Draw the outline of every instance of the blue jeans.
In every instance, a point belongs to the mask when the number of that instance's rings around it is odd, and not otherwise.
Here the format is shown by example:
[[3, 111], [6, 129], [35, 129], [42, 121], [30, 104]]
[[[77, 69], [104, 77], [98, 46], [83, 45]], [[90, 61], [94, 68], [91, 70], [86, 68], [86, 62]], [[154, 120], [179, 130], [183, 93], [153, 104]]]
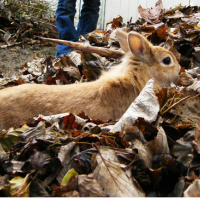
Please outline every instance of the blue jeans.
[[[79, 35], [81, 35], [94, 31], [96, 28], [99, 15], [100, 0], [84, 0], [84, 3], [82, 8], [80, 17], [78, 25], [76, 30], [74, 26], [74, 18], [76, 11], [76, 0], [59, 0], [56, 12], [56, 20], [57, 28], [59, 36], [59, 39], [62, 39], [72, 41], [78, 41], [79, 37]], [[58, 44], [57, 47], [57, 52], [56, 57], [58, 57], [62, 55], [71, 51], [71, 47], [64, 45]]]

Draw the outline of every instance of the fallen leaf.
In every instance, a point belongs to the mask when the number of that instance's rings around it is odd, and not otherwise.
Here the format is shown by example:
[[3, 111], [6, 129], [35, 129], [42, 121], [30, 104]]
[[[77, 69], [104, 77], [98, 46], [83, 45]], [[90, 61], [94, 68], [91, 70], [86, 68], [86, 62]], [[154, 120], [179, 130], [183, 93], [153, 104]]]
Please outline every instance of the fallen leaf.
[[185, 178], [184, 177], [180, 177], [178, 182], [176, 184], [174, 188], [173, 196], [176, 197], [183, 197], [183, 193], [185, 189], [186, 185]]
[[69, 192], [72, 191], [77, 191], [77, 192], [74, 193], [79, 196], [79, 194], [77, 194], [78, 191], [78, 177], [73, 177], [71, 181], [72, 182], [67, 183], [69, 184], [60, 185], [58, 188], [55, 184], [53, 187], [53, 191], [52, 196], [55, 197], [64, 197], [70, 195]]
[[120, 163], [122, 159], [124, 161], [125, 159], [128, 163], [129, 164], [133, 161], [137, 159], [138, 157], [138, 152], [136, 150], [127, 148], [125, 149], [115, 149], [115, 153], [120, 160]]
[[149, 141], [154, 139], [156, 137], [158, 130], [153, 124], [146, 121], [142, 118], [139, 117], [136, 121], [134, 125], [136, 125], [143, 134], [143, 135], [145, 139], [145, 140]]
[[46, 165], [50, 163], [51, 159], [51, 157], [46, 153], [41, 152], [37, 151], [34, 153], [35, 154], [31, 156], [31, 164], [33, 168], [33, 169], [38, 170], [42, 168]]
[[58, 122], [61, 129], [76, 129], [81, 130], [82, 126], [84, 126], [87, 120], [77, 116], [70, 113], [62, 113], [60, 114], [47, 116], [39, 115], [38, 117], [34, 117], [34, 120], [39, 121], [45, 121], [51, 124], [52, 125], [56, 122]]
[[193, 158], [192, 153], [192, 147], [191, 142], [185, 141], [183, 137], [176, 141], [176, 142], [171, 151], [172, 151], [172, 153], [177, 159], [179, 161], [185, 165], [189, 167], [190, 164]]
[[31, 139], [37, 137], [46, 135], [45, 134], [45, 122], [42, 122], [41, 120], [37, 126], [32, 128], [30, 126], [29, 129], [27, 128], [28, 130], [25, 131], [19, 135], [19, 138], [24, 141], [27, 141]]
[[145, 139], [145, 138], [143, 134], [139, 129], [137, 126], [134, 126], [126, 125], [123, 130], [123, 134], [122, 132], [121, 135], [122, 139], [128, 142], [130, 142], [136, 139], [137, 139], [143, 143], [141, 144], [145, 144], [148, 142]]
[[24, 166], [25, 162], [23, 161], [16, 161], [14, 160], [10, 163], [12, 163], [12, 173], [16, 174], [14, 173], [18, 172], [16, 173], [22, 173], [22, 167]]
[[28, 179], [30, 174], [27, 174], [25, 178], [23, 178], [19, 176], [18, 176], [14, 178], [9, 181], [10, 185], [10, 195], [13, 197], [29, 197], [29, 192], [30, 182], [29, 184]]
[[174, 113], [172, 114], [176, 116], [176, 118], [172, 120], [168, 120], [168, 122], [171, 122], [175, 128], [180, 130], [182, 129], [186, 129], [190, 130], [194, 128], [196, 123], [198, 120], [200, 116], [199, 108], [200, 106], [200, 98], [198, 97], [198, 93], [193, 90], [187, 89], [183, 89], [180, 97], [183, 99], [188, 96], [189, 97], [190, 97], [179, 103], [169, 112]]
[[158, 45], [162, 42], [165, 41], [168, 35], [167, 30], [168, 30], [168, 26], [164, 26], [166, 27], [153, 31], [155, 32], [152, 32], [151, 36], [148, 37], [150, 40], [154, 45]]
[[8, 158], [8, 156], [4, 150], [0, 142], [0, 161], [5, 160], [9, 159]]
[[153, 155], [157, 155], [162, 154], [162, 155], [166, 154], [170, 154], [170, 150], [169, 148], [166, 134], [162, 127], [158, 127], [158, 132], [156, 137], [155, 140], [148, 142], [148, 145], [147, 145], [151, 151]]
[[195, 81], [192, 77], [188, 72], [189, 71], [183, 71], [185, 72], [181, 72], [179, 78], [177, 85], [185, 86], [189, 86], [193, 84]]
[[[87, 147], [87, 150], [85, 150], [73, 156], [73, 159], [75, 170], [76, 168], [80, 175], [81, 174], [88, 174], [92, 172], [91, 164], [91, 160], [94, 153], [95, 155], [97, 151], [95, 148], [89, 148], [89, 150]], [[91, 145], [89, 146], [91, 147]]]
[[[188, 72], [193, 78], [197, 78], [200, 73], [200, 67], [195, 67], [195, 68], [187, 70], [187, 74]], [[200, 50], [199, 51], [200, 53]]]
[[11, 149], [13, 145], [21, 140], [19, 136], [23, 133], [31, 129], [29, 128], [31, 127], [29, 127], [25, 125], [26, 126], [24, 126], [20, 128], [15, 130], [12, 128], [8, 130], [8, 131], [4, 137], [0, 138], [0, 140], [2, 147], [4, 147], [8, 149]]
[[83, 52], [81, 54], [81, 58], [83, 66], [83, 68], [82, 72], [85, 76], [88, 81], [94, 80], [98, 79], [102, 72], [103, 68], [99, 59], [91, 53]]
[[95, 179], [90, 175], [79, 175], [78, 178], [78, 185], [81, 198], [82, 197], [106, 197], [103, 195], [104, 193], [102, 189], [98, 183], [96, 179]]
[[73, 167], [72, 169], [69, 170], [64, 177], [61, 183], [61, 185], [67, 184], [70, 180], [72, 177], [77, 177], [79, 175], [78, 172], [75, 171]]
[[88, 38], [91, 45], [100, 46], [106, 46], [108, 45], [109, 33], [104, 31], [94, 31], [90, 33], [88, 33]]
[[33, 179], [35, 180], [32, 180], [30, 187], [30, 197], [48, 197], [50, 196], [46, 190], [44, 184], [37, 179]]
[[169, 155], [165, 154], [166, 155], [161, 155], [154, 157], [153, 164], [153, 168], [157, 170], [151, 170], [150, 173], [152, 178], [157, 185], [154, 185], [155, 189], [156, 190], [158, 195], [162, 197], [163, 196], [167, 196], [167, 194], [173, 194], [174, 188], [176, 184], [181, 176], [185, 176], [187, 172], [187, 168], [184, 167], [182, 163], [178, 162], [176, 159]]
[[137, 140], [134, 140], [133, 143], [132, 149], [133, 147], [133, 149], [138, 151], [138, 155], [141, 160], [143, 160], [144, 164], [145, 162], [146, 167], [151, 168], [152, 168], [153, 155], [151, 151], [151, 150], [148, 145], [143, 145], [141, 141]]
[[76, 143], [74, 142], [70, 142], [70, 143], [61, 147], [59, 152], [58, 155], [59, 160], [60, 160], [63, 167], [61, 171], [58, 173], [57, 178], [58, 182], [61, 183], [62, 183], [63, 178], [67, 172], [71, 168], [70, 161], [74, 154], [79, 152], [77, 148], [74, 148]]
[[[200, 47], [196, 47], [194, 48], [195, 52], [193, 52], [193, 54], [199, 63], [200, 61], [200, 57], [199, 59], [200, 55]], [[199, 68], [199, 67], [198, 66], [198, 68]]]
[[170, 15], [165, 15], [165, 18], [167, 19], [171, 19], [182, 18], [186, 16], [181, 12], [182, 11], [176, 10], [174, 14]]
[[195, 179], [191, 185], [189, 185], [189, 186], [184, 192], [184, 197], [200, 197], [200, 181], [198, 178], [196, 181]]
[[93, 167], [95, 167], [95, 169], [93, 173], [92, 174], [93, 178], [95, 178], [104, 192], [102, 193], [106, 196], [115, 197], [143, 197], [146, 195], [145, 194], [142, 190], [138, 184], [136, 180], [133, 179], [130, 174], [130, 170], [123, 171], [120, 164], [118, 163], [117, 158], [115, 154], [115, 151], [110, 148], [101, 146], [103, 147], [98, 147], [100, 153], [96, 155], [96, 159], [94, 160]]
[[133, 125], [138, 118], [144, 118], [144, 120], [150, 123], [156, 120], [160, 107], [154, 92], [154, 80], [152, 79], [150, 79], [139, 95], [135, 100], [130, 106], [123, 116], [120, 119], [111, 129], [110, 132], [121, 132], [124, 126], [127, 125]]
[[151, 8], [143, 9], [140, 4], [139, 8], [138, 6], [138, 11], [143, 19], [144, 19], [148, 22], [152, 24], [156, 24], [156, 23], [160, 22], [160, 17], [164, 12], [163, 7], [162, 0], [158, 0], [155, 6], [156, 7], [149, 9]]
[[10, 188], [8, 180], [9, 180], [9, 175], [7, 174], [5, 175], [0, 177], [0, 192], [2, 197], [4, 196], [7, 197], [5, 196], [10, 196], [9, 193]]
[[114, 18], [112, 22], [108, 23], [107, 24], [108, 27], [108, 24], [111, 24], [112, 25], [112, 29], [118, 28], [122, 26], [122, 22], [123, 20], [121, 16], [120, 16], [116, 18]]
[[118, 146], [118, 144], [114, 141], [115, 140], [108, 137], [101, 137], [100, 139], [101, 145], [105, 146], [109, 146], [115, 148], [113, 147], [117, 148]]
[[194, 148], [197, 152], [199, 155], [200, 153], [200, 121], [197, 121], [196, 126], [195, 136], [195, 140], [192, 141], [192, 144]]
[[188, 89], [192, 89], [198, 92], [199, 94], [200, 92], [200, 81], [198, 80], [194, 80], [194, 81], [190, 86], [189, 84]]
[[80, 197], [80, 195], [78, 191], [74, 190], [73, 191], [69, 191], [62, 195], [62, 197]]

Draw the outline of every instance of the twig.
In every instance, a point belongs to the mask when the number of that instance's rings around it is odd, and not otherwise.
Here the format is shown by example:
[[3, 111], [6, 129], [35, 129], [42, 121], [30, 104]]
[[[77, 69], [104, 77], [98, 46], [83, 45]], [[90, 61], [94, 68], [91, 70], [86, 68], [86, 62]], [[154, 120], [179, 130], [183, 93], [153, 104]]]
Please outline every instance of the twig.
[[78, 42], [73, 42], [65, 40], [49, 38], [43, 38], [45, 37], [36, 36], [39, 38], [43, 40], [44, 40], [61, 44], [69, 46], [74, 49], [82, 51], [87, 52], [95, 53], [106, 57], [119, 58], [125, 55], [125, 52], [117, 50], [113, 50], [105, 48], [100, 47], [96, 47], [88, 45], [87, 46], [82, 44]]
[[187, 99], [191, 97], [189, 96], [188, 96], [184, 97], [184, 98], [179, 100], [179, 101], [175, 103], [162, 113], [162, 115], [163, 115], [168, 112], [177, 105]]
[[1, 32], [5, 34], [6, 32], [4, 30], [0, 29], [0, 33]]
[[163, 115], [168, 112], [173, 108], [182, 102], [190, 98], [194, 98], [199, 96], [200, 94], [196, 95], [195, 97], [187, 96], [181, 99], [177, 102], [175, 103], [162, 113], [162, 115]]
[[170, 107], [173, 101], [176, 100], [181, 99], [179, 98], [173, 98], [176, 96], [172, 96], [174, 97], [167, 100], [167, 101], [161, 109], [160, 111], [162, 114], [162, 110], [167, 106]]
[[175, 96], [177, 95], [174, 94], [171, 101], [169, 103], [169, 108], [172, 104], [173, 102], [174, 104]]
[[141, 159], [139, 158], [138, 157], [138, 156], [132, 160], [124, 169], [124, 170], [128, 170], [132, 165], [133, 164], [139, 160]]

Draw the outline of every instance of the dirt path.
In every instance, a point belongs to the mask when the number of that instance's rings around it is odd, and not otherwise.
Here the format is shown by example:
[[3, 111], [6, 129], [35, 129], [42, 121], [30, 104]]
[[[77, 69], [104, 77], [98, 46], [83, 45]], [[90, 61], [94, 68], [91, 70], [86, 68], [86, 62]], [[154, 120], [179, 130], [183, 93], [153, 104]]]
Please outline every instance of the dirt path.
[[39, 53], [40, 57], [51, 56], [55, 56], [56, 54], [56, 46], [54, 47], [50, 47], [44, 46], [46, 47], [40, 46], [28, 46], [28, 45], [24, 47], [18, 46], [9, 47], [4, 49], [0, 49], [0, 75], [2, 75], [9, 78], [10, 77], [15, 73], [17, 72], [19, 68], [27, 62], [33, 61], [32, 60], [36, 53]]

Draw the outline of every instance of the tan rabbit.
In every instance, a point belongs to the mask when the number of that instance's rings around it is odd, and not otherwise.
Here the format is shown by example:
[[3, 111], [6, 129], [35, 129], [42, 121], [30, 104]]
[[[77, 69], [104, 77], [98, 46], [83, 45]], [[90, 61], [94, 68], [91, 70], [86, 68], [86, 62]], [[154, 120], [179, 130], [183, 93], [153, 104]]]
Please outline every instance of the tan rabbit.
[[143, 88], [149, 79], [154, 78], [156, 88], [169, 86], [171, 82], [177, 83], [180, 67], [176, 59], [172, 53], [162, 47], [154, 46], [143, 36], [136, 32], [131, 32], [128, 34], [119, 30], [117, 30], [116, 34], [121, 46], [126, 53], [121, 64], [106, 72], [104, 72], [98, 80], [91, 82], [60, 86], [56, 85], [32, 84], [25, 84], [18, 86], [7, 88], [0, 91], [0, 129], [7, 128], [21, 123], [32, 117], [37, 116], [40, 114], [47, 115], [57, 114], [66, 112], [70, 112], [74, 114], [78, 114], [83, 111], [91, 118], [96, 119], [100, 119], [105, 121], [109, 119], [116, 120], [121, 117]]

